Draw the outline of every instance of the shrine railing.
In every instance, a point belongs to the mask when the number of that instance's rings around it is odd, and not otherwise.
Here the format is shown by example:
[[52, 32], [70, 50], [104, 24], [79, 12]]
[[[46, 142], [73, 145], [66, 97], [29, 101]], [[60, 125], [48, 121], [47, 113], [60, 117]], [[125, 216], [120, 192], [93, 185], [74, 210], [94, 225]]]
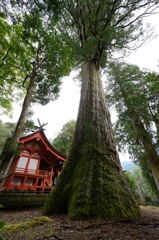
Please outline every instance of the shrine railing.
[[17, 167], [15, 171], [17, 173], [31, 174], [43, 176], [49, 178], [50, 173], [47, 171], [43, 170], [39, 170], [31, 169], [21, 168]]

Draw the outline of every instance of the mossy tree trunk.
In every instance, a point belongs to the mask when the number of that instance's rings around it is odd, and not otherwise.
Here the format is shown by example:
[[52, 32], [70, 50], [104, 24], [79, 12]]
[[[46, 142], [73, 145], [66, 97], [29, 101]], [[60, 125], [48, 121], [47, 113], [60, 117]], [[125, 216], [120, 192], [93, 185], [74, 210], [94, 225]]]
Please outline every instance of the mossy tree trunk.
[[154, 178], [155, 183], [158, 190], [159, 192], [159, 155], [156, 150], [151, 137], [150, 136], [148, 132], [145, 128], [143, 124], [138, 115], [136, 116], [135, 110], [131, 116], [135, 118], [134, 121], [136, 129], [137, 136], [140, 140], [144, 148], [148, 161], [152, 174]]
[[101, 80], [100, 71], [92, 61], [83, 64], [82, 69], [82, 80], [81, 97], [77, 121], [73, 140], [69, 155], [55, 187], [49, 197], [43, 208], [43, 214], [62, 213], [68, 213], [69, 217], [73, 219], [83, 219], [92, 218], [109, 219], [117, 217], [139, 217], [139, 208], [130, 191], [122, 171], [118, 155], [114, 141], [109, 111], [106, 102]]
[[0, 159], [0, 170], [3, 171], [5, 177], [7, 175], [13, 160], [16, 153], [18, 144], [18, 140], [20, 137], [23, 130], [24, 124], [25, 123], [28, 112], [32, 99], [32, 94], [35, 80], [36, 76], [36, 70], [35, 66], [34, 66], [30, 75], [30, 81], [29, 86], [28, 86], [26, 95], [24, 99], [22, 109], [20, 115], [20, 116], [16, 125], [16, 128], [14, 132], [12, 137], [6, 140], [6, 142], [1, 154]]

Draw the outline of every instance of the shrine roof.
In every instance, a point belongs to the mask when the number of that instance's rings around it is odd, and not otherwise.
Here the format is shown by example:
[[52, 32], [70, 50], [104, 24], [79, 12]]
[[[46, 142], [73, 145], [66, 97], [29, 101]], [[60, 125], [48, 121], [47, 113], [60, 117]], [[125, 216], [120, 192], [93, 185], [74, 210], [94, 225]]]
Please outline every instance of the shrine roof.
[[43, 130], [44, 129], [41, 129], [28, 135], [20, 138], [18, 142], [23, 144], [29, 142], [36, 141], [40, 141], [44, 148], [46, 148], [50, 153], [54, 155], [58, 158], [64, 161], [66, 160], [66, 156], [65, 156], [56, 150], [51, 144], [47, 138]]

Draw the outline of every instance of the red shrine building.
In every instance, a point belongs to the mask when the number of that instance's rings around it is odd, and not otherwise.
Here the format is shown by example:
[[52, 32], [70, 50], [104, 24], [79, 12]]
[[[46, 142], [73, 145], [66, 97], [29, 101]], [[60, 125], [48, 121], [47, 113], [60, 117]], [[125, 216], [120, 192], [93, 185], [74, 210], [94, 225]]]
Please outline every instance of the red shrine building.
[[66, 159], [66, 157], [59, 153], [50, 143], [47, 139], [42, 129], [41, 129], [29, 135], [21, 138], [19, 140], [20, 153], [13, 161], [11, 167], [1, 187], [1, 191], [29, 191], [34, 192], [45, 193], [51, 191], [52, 187], [55, 183], [56, 179], [58, 176]]

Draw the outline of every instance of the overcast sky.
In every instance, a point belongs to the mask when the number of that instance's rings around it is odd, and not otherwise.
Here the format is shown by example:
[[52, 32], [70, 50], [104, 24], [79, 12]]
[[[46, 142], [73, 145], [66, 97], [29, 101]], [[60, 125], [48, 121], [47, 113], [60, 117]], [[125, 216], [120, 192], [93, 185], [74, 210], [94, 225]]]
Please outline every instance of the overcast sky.
[[[49, 123], [45, 127], [45, 133], [48, 139], [54, 138], [57, 134], [61, 130], [63, 125], [72, 119], [76, 119], [78, 111], [79, 102], [80, 96], [80, 89], [77, 83], [73, 82], [74, 73], [71, 73], [70, 76], [63, 79], [63, 83], [61, 87], [60, 97], [56, 101], [52, 102], [45, 106], [34, 106], [33, 108], [34, 114], [33, 119], [38, 125], [37, 119], [40, 119], [40, 123]], [[127, 59], [128, 63], [136, 64], [140, 67], [158, 71], [158, 66], [157, 68], [159, 56], [159, 36], [158, 36], [135, 51], [133, 51]], [[154, 27], [154, 32], [159, 35], [159, 14], [148, 17], [148, 18], [144, 19], [148, 22]], [[3, 122], [8, 121], [17, 122], [20, 112], [21, 108], [19, 106], [15, 105], [13, 113], [13, 118], [11, 119], [5, 116], [0, 116], [0, 118]]]

